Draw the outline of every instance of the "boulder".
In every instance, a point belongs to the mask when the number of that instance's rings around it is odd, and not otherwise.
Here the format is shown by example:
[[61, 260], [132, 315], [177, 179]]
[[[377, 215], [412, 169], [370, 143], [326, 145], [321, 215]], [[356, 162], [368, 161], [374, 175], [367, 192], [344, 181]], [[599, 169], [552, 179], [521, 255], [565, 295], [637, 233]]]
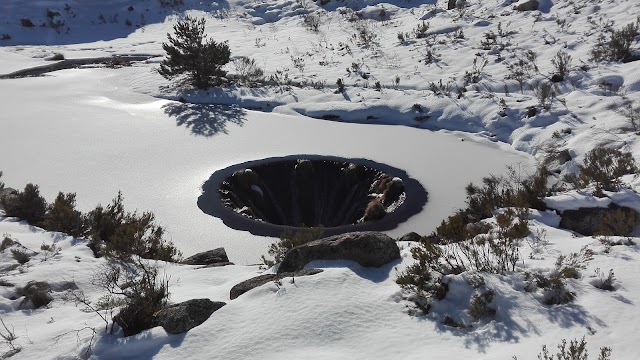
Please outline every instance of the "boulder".
[[447, 8], [448, 10], [452, 10], [456, 8], [456, 6], [457, 0], [448, 0], [448, 4]]
[[278, 269], [278, 273], [291, 272], [303, 269], [306, 264], [314, 260], [350, 260], [358, 262], [361, 266], [370, 267], [379, 267], [400, 258], [400, 251], [395, 241], [385, 234], [378, 232], [351, 232], [316, 240], [294, 248], [289, 251], [285, 256]]
[[243, 294], [248, 291], [263, 285], [267, 283], [287, 277], [297, 277], [313, 275], [320, 273], [324, 270], [320, 269], [305, 269], [295, 272], [290, 272], [275, 274], [266, 274], [260, 275], [250, 279], [244, 281], [232, 287], [230, 291], [230, 299], [232, 300]]
[[607, 208], [595, 207], [590, 207], [580, 208], [576, 210], [566, 210], [560, 214], [561, 220], [559, 226], [562, 228], [571, 230], [585, 236], [590, 236], [600, 234], [604, 235], [627, 236], [640, 222], [640, 215], [633, 209], [617, 205], [612, 203]]
[[168, 306], [159, 311], [155, 316], [156, 325], [162, 326], [167, 333], [172, 334], [178, 334], [186, 332], [204, 322], [216, 311], [223, 307], [227, 303], [221, 302], [215, 302], [203, 297], [202, 299], [193, 299], [180, 303]]
[[517, 5], [516, 4], [515, 10], [520, 11], [531, 11], [538, 10], [539, 4], [538, 0], [529, 0], [524, 2]]
[[377, 199], [372, 199], [369, 203], [366, 208], [363, 217], [363, 221], [376, 221], [382, 219], [386, 214], [385, 209], [381, 202]]
[[30, 281], [23, 287], [17, 289], [17, 293], [21, 296], [25, 296], [18, 306], [19, 309], [36, 309], [48, 305], [53, 299], [50, 293], [51, 289], [50, 285], [46, 282], [38, 281]]
[[417, 242], [421, 240], [421, 235], [415, 232], [410, 232], [398, 238], [398, 241], [410, 241]]
[[232, 264], [229, 261], [228, 257], [224, 248], [220, 247], [215, 249], [195, 254], [185, 259], [181, 262], [182, 264], [193, 265], [222, 266]]
[[0, 189], [0, 210], [4, 210], [3, 202], [5, 202], [9, 203], [17, 201], [18, 193], [18, 191], [12, 188], [7, 187], [7, 188]]

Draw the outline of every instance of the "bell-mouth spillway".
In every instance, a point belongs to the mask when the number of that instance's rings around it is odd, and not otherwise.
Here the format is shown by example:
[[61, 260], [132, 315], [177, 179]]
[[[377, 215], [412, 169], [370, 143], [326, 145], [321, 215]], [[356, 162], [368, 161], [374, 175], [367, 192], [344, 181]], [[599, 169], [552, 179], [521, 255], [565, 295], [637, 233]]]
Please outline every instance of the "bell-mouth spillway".
[[198, 200], [198, 205], [203, 212], [219, 218], [228, 226], [234, 229], [248, 231], [253, 234], [278, 237], [286, 230], [307, 227], [322, 227], [326, 236], [351, 231], [373, 230], [378, 231], [390, 230], [422, 210], [428, 199], [428, 193], [418, 181], [412, 178], [403, 170], [367, 159], [350, 159], [331, 156], [311, 155], [291, 155], [283, 157], [268, 158], [241, 163], [217, 171], [203, 184], [202, 193]]

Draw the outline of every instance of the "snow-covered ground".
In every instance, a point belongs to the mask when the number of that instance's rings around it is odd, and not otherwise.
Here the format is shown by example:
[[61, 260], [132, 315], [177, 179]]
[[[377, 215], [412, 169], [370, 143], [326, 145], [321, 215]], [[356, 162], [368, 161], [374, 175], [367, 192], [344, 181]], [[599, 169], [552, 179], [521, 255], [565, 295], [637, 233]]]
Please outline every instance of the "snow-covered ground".
[[[44, 59], [56, 53], [75, 58], [121, 54], [152, 54], [158, 57], [124, 68], [86, 68], [53, 72], [41, 77], [0, 80], [0, 170], [8, 187], [21, 188], [29, 181], [38, 184], [49, 202], [60, 191], [77, 193], [78, 208], [83, 211], [108, 202], [122, 189], [127, 208], [153, 211], [169, 237], [186, 256], [223, 245], [235, 264], [255, 264], [273, 240], [226, 228], [220, 220], [202, 213], [196, 205], [201, 185], [216, 170], [244, 161], [295, 154], [319, 154], [370, 159], [405, 170], [430, 192], [425, 210], [387, 233], [396, 237], [412, 230], [425, 235], [464, 202], [464, 186], [492, 173], [503, 173], [507, 164], [521, 164], [525, 173], [549, 155], [566, 151], [573, 159], [552, 169], [562, 174], [574, 172], [590, 149], [608, 145], [640, 157], [640, 144], [624, 105], [640, 101], [640, 73], [637, 62], [591, 62], [588, 55], [599, 35], [636, 21], [640, 8], [638, 0], [588, 1], [540, 0], [540, 11], [518, 12], [510, 0], [471, 1], [461, 10], [446, 10], [446, 1], [331, 1], [324, 6], [308, 1], [250, 1], [208, 2], [185, 0], [183, 7], [161, 8], [156, 0], [50, 1], [2, 0], [0, 10], [0, 74], [49, 63]], [[260, 272], [254, 265], [204, 269], [167, 264], [173, 302], [202, 297], [229, 303], [203, 324], [184, 335], [172, 336], [159, 327], [127, 339], [99, 333], [93, 354], [100, 359], [130, 358], [331, 359], [372, 359], [441, 357], [482, 359], [535, 358], [543, 343], [554, 349], [559, 340], [586, 337], [592, 357], [600, 346], [612, 346], [614, 359], [636, 359], [635, 329], [640, 317], [635, 305], [640, 299], [638, 245], [607, 248], [597, 240], [558, 229], [557, 215], [546, 213], [533, 216], [532, 230], [545, 229], [549, 244], [530, 260], [528, 246], [522, 245], [525, 269], [551, 268], [556, 257], [589, 246], [597, 253], [581, 278], [568, 284], [578, 297], [573, 304], [547, 307], [533, 295], [522, 291], [519, 277], [486, 276], [487, 284], [496, 291], [497, 317], [468, 331], [452, 330], [429, 317], [408, 316], [394, 276], [413, 261], [405, 243], [402, 261], [379, 269], [364, 269], [352, 263], [328, 262], [309, 265], [326, 268], [323, 273], [277, 286], [268, 284], [229, 302], [228, 291], [233, 285]], [[156, 72], [167, 32], [184, 13], [207, 17], [207, 33], [217, 41], [229, 41], [232, 57], [251, 56], [266, 73], [308, 86], [232, 87], [206, 91], [176, 90]], [[55, 343], [55, 336], [87, 325], [100, 328], [102, 322], [95, 314], [83, 312], [59, 292], [48, 309], [15, 310], [20, 300], [8, 300], [11, 290], [0, 286], [0, 317], [14, 328], [22, 350], [15, 358], [76, 358], [89, 342], [90, 333], [71, 333]], [[32, 250], [55, 240], [63, 252], [41, 263], [41, 253], [24, 266], [2, 272], [2, 279], [22, 286], [29, 280], [61, 281], [73, 279], [96, 301], [101, 293], [90, 285], [91, 270], [101, 263], [82, 242], [0, 217], [0, 234], [7, 233]], [[561, 49], [573, 57], [567, 78], [554, 86], [557, 97], [546, 110], [538, 106], [539, 85], [555, 72], [551, 60]], [[609, 205], [607, 201], [576, 190], [546, 199], [558, 209]], [[526, 56], [527, 49], [537, 53], [536, 66], [523, 90], [509, 76], [509, 65]], [[457, 314], [468, 305], [455, 302], [471, 289], [461, 280], [452, 282], [451, 296], [435, 312]], [[594, 269], [615, 269], [617, 291], [608, 293], [591, 286]], [[640, 209], [636, 192], [625, 191], [609, 196], [614, 203]], [[319, 32], [303, 25], [303, 14], [319, 15]], [[639, 179], [629, 175], [624, 181], [635, 191], [640, 187]], [[430, 25], [423, 38], [415, 38], [422, 21]], [[465, 82], [465, 73], [475, 69], [479, 81]], [[338, 77], [347, 85], [345, 93], [335, 93]], [[3, 265], [15, 261], [5, 251]], [[537, 106], [537, 115], [526, 116], [531, 106]], [[320, 120], [327, 116], [338, 116], [338, 121]], [[194, 104], [174, 101], [181, 97]], [[370, 36], [364, 44], [359, 34]], [[24, 27], [27, 18], [35, 27]], [[224, 68], [234, 74], [233, 64]]]

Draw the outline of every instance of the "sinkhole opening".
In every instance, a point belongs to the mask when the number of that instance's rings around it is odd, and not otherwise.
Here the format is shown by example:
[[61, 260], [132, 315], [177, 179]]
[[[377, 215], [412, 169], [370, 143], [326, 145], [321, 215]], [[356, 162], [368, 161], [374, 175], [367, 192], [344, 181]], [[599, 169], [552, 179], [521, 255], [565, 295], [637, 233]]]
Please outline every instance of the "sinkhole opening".
[[323, 227], [328, 234], [359, 230], [385, 230], [390, 229], [422, 209], [427, 199], [427, 192], [416, 180], [409, 177], [404, 171], [366, 159], [347, 159], [323, 156], [301, 155], [281, 158], [263, 159], [235, 165], [218, 171], [203, 185], [203, 193], [197, 203], [204, 212], [221, 218], [228, 226], [261, 235], [278, 236], [284, 228]]

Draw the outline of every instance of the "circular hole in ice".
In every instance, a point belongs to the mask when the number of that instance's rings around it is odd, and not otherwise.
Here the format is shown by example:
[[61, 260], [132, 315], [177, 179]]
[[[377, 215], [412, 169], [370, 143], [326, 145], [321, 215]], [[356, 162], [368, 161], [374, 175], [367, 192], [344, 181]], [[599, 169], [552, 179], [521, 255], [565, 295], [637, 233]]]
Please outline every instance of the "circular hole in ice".
[[235, 165], [216, 171], [204, 185], [202, 194], [198, 200], [198, 206], [206, 213], [219, 218], [229, 227], [240, 230], [245, 230], [257, 235], [280, 236], [284, 230], [304, 227], [323, 227], [325, 235], [352, 231], [373, 230], [377, 231], [390, 230], [422, 210], [427, 201], [427, 192], [421, 184], [402, 170], [366, 159], [348, 159], [328, 156], [310, 155], [293, 155], [252, 161]]

